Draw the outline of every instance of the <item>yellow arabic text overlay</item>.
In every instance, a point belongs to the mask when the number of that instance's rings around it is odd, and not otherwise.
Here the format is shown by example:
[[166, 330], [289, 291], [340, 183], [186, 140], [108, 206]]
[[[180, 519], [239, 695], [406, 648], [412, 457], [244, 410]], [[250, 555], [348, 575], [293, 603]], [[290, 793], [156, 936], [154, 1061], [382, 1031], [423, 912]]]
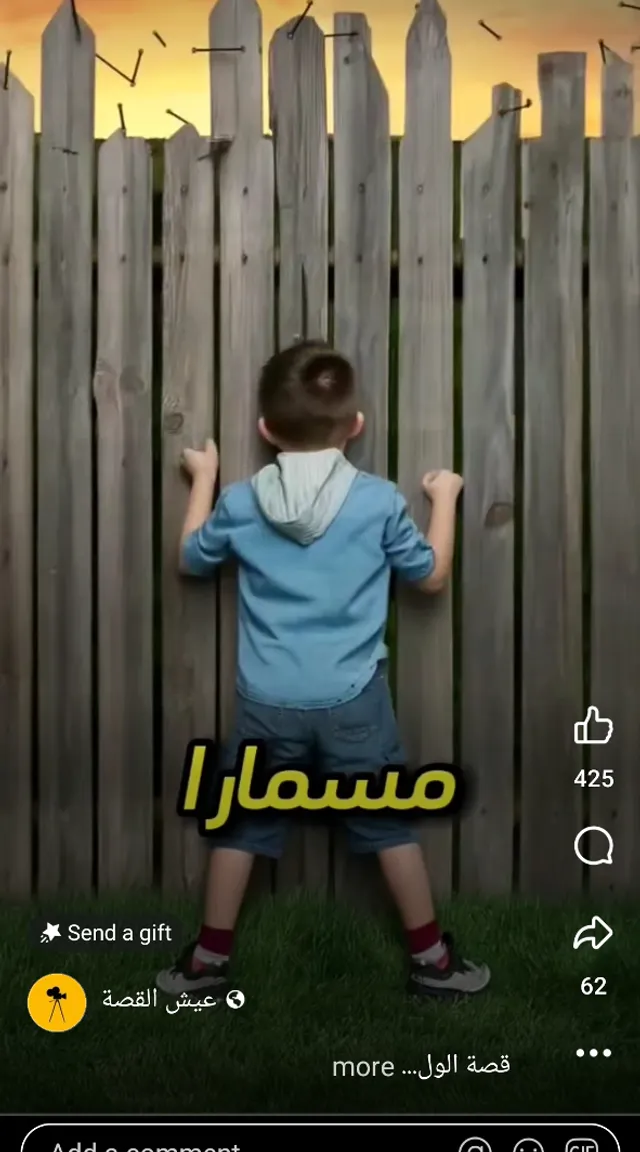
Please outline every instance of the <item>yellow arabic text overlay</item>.
[[452, 815], [461, 809], [464, 797], [464, 780], [460, 768], [452, 764], [437, 763], [424, 766], [416, 773], [411, 773], [403, 766], [384, 766], [375, 774], [361, 773], [320, 776], [302, 765], [266, 771], [267, 749], [263, 741], [246, 742], [240, 747], [234, 772], [216, 772], [216, 747], [213, 741], [195, 740], [187, 748], [177, 806], [179, 816], [198, 818], [202, 834], [215, 833], [240, 811], [255, 813], [270, 811], [319, 813], [324, 811], [365, 813], [388, 812], [410, 815]]

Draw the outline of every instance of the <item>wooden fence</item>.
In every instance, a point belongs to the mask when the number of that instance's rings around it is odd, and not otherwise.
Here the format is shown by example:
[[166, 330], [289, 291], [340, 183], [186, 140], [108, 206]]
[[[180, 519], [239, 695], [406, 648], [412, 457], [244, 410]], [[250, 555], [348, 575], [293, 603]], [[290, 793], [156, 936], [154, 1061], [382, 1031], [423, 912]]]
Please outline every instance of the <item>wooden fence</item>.
[[[401, 592], [395, 606], [395, 684], [400, 722], [413, 762], [459, 757], [476, 775], [475, 807], [459, 824], [427, 826], [424, 843], [437, 891], [564, 895], [584, 888], [622, 893], [640, 889], [640, 791], [635, 758], [640, 746], [640, 524], [637, 507], [640, 460], [640, 140], [632, 138], [631, 66], [611, 53], [603, 70], [602, 139], [590, 141], [585, 168], [585, 55], [573, 52], [539, 57], [542, 137], [519, 145], [519, 91], [499, 84], [490, 116], [462, 146], [459, 174], [451, 135], [451, 63], [444, 16], [434, 0], [422, 0], [406, 37], [406, 130], [393, 166], [387, 94], [372, 57], [368, 25], [362, 15], [335, 16], [333, 144], [327, 139], [324, 35], [312, 18], [280, 27], [269, 47], [271, 138], [263, 135], [261, 15], [254, 0], [217, 0], [210, 22], [212, 137], [206, 141], [186, 125], [163, 148], [162, 292], [154, 294], [153, 175], [149, 144], [119, 131], [101, 145], [94, 174], [95, 40], [64, 3], [43, 33], [42, 136], [34, 138], [34, 99], [12, 74], [0, 92], [0, 604], [0, 891], [5, 895], [136, 886], [191, 887], [201, 878], [202, 848], [192, 827], [175, 816], [176, 793], [188, 739], [228, 731], [234, 691], [235, 582], [225, 571], [216, 589], [179, 580], [175, 552], [187, 495], [178, 465], [181, 449], [217, 429], [223, 485], [250, 474], [263, 462], [255, 430], [257, 372], [275, 345], [289, 343], [307, 321], [310, 334], [327, 335], [355, 362], [365, 395], [368, 430], [352, 452], [356, 465], [385, 474], [397, 458], [397, 480], [419, 522], [427, 514], [419, 480], [427, 468], [458, 464], [466, 477], [458, 572], [451, 592], [431, 601]], [[361, 900], [379, 898], [373, 870], [349, 859], [327, 832], [299, 831], [282, 863], [257, 869], [256, 883], [281, 890], [300, 884]], [[613, 865], [585, 871], [573, 853], [574, 836], [588, 823], [606, 826], [616, 840]], [[592, 702], [615, 724], [611, 744], [586, 750], [573, 742], [573, 726]], [[573, 782], [581, 767], [614, 770], [614, 788], [581, 788]], [[465, 292], [457, 303], [453, 271], [461, 261]]]

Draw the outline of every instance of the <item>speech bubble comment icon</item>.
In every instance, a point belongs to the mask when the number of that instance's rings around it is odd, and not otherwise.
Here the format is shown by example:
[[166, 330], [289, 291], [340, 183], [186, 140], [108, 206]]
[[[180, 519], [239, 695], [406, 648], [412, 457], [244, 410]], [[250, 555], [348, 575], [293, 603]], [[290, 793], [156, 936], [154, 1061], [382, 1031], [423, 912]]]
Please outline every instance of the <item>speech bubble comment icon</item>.
[[585, 864], [591, 866], [606, 864], [611, 865], [613, 861], [614, 842], [609, 832], [600, 826], [588, 826], [580, 831], [574, 841], [574, 852], [578, 859]]

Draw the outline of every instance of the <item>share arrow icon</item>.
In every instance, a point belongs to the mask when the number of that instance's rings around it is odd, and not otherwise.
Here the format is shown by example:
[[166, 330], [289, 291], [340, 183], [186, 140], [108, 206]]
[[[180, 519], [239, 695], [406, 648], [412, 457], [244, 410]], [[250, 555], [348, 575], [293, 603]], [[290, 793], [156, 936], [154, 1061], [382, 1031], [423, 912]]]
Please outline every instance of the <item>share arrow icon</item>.
[[584, 944], [590, 944], [594, 950], [598, 950], [604, 946], [613, 936], [613, 930], [598, 916], [594, 916], [589, 924], [579, 929], [574, 938], [573, 945], [574, 951]]

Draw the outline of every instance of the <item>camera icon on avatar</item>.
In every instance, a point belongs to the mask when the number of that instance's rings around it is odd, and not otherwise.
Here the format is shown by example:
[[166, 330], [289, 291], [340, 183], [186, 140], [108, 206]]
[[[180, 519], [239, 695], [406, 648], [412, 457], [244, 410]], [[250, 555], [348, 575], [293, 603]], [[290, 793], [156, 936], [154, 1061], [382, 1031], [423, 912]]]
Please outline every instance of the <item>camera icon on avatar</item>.
[[58, 986], [55, 986], [47, 990], [46, 995], [53, 1003], [49, 1020], [51, 1022], [56, 1011], [57, 1010], [63, 1022], [65, 1022], [64, 1012], [62, 1006], [62, 1000], [67, 1000], [67, 994], [62, 992]]

